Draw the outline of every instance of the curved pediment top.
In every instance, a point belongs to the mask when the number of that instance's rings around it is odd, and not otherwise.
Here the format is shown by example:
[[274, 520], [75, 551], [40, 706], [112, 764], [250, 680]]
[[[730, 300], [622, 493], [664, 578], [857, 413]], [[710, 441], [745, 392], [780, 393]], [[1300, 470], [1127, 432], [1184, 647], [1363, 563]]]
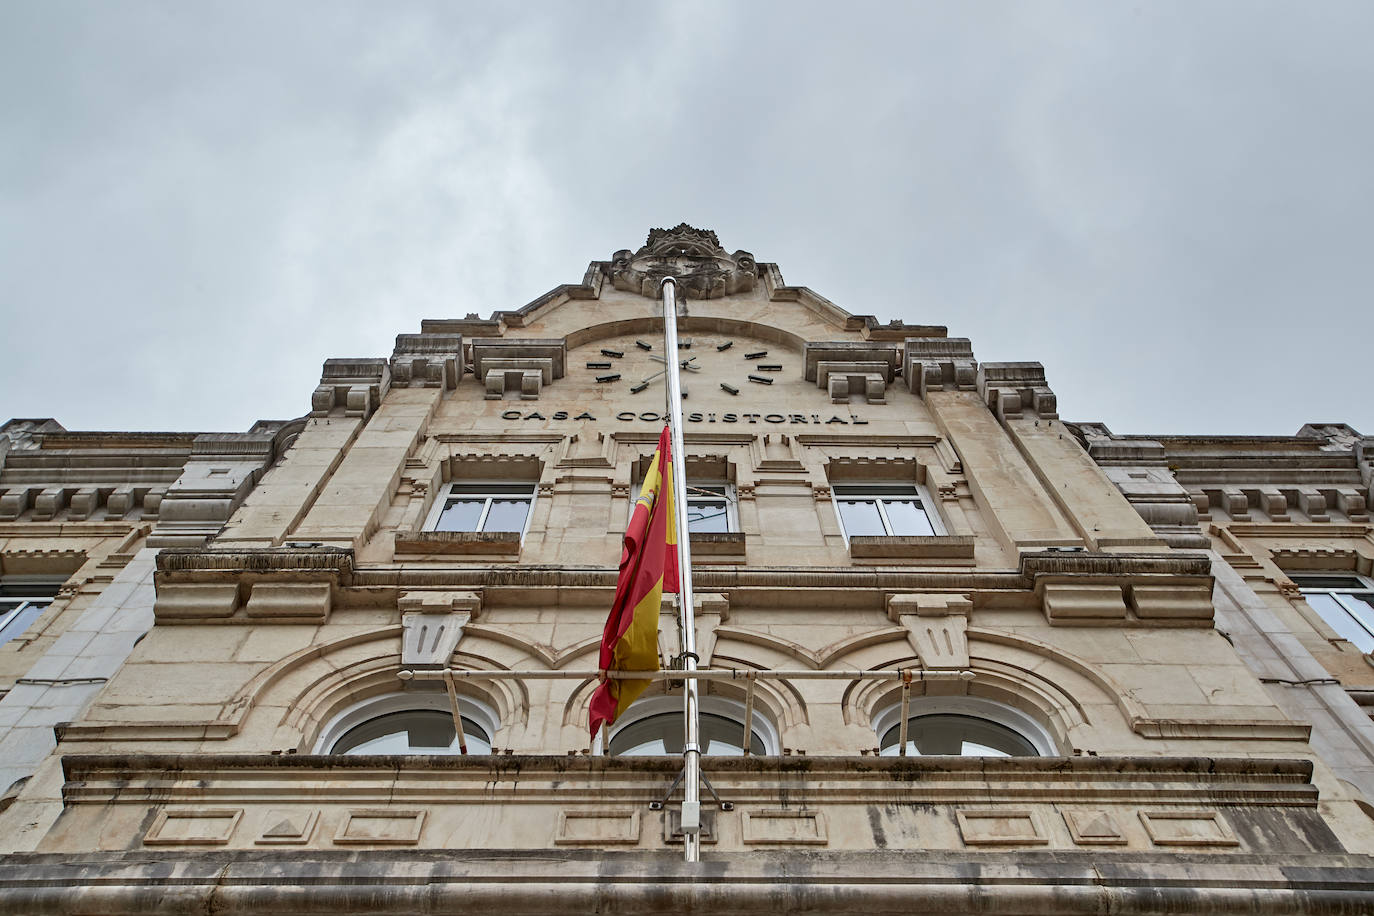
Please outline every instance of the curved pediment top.
[[758, 267], [752, 254], [742, 250], [729, 254], [720, 244], [714, 231], [694, 228], [684, 222], [671, 229], [652, 228], [644, 245], [638, 251], [620, 250], [613, 255], [609, 272], [614, 288], [656, 298], [661, 280], [670, 276], [676, 279], [685, 297], [693, 299], [710, 299], [752, 290], [758, 279]]

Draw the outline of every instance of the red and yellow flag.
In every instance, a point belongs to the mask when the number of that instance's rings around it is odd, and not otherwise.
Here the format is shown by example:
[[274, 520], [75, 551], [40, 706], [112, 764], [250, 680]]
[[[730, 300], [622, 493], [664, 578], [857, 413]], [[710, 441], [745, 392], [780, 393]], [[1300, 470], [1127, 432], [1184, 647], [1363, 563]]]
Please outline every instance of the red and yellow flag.
[[[662, 594], [678, 592], [678, 565], [669, 428], [665, 427], [645, 478], [624, 539], [615, 599], [603, 633], [599, 664], [601, 671], [657, 671], [659, 667], [658, 630]], [[590, 729], [593, 740], [603, 724], [612, 724], [649, 685], [650, 680], [608, 679], [595, 690], [590, 703]]]

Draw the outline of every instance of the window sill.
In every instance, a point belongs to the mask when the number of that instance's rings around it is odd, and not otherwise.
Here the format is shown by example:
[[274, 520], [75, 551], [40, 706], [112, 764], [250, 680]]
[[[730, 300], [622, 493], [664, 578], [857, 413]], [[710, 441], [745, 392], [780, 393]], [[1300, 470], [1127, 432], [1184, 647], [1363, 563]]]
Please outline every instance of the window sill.
[[856, 536], [849, 539], [849, 553], [852, 558], [886, 558], [973, 559], [975, 540], [973, 536]]
[[395, 553], [399, 555], [429, 554], [452, 555], [494, 555], [513, 556], [518, 555], [521, 545], [521, 532], [485, 532], [426, 531], [396, 534]]
[[711, 532], [709, 533], [690, 533], [689, 537], [691, 550], [694, 557], [744, 557], [746, 549], [746, 535], [742, 532]]

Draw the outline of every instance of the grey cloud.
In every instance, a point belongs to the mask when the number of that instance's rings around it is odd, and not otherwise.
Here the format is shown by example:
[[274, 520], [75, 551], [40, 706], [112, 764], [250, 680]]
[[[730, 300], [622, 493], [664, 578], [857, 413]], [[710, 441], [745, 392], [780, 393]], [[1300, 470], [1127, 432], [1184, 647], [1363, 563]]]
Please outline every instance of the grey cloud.
[[980, 359], [1040, 359], [1067, 418], [1103, 420], [1119, 432], [1291, 432], [1308, 419], [1341, 419], [1374, 433], [1368, 390], [1370, 213], [1374, 211], [1374, 111], [1368, 4], [852, 4], [542, 5], [372, 4], [7, 4], [0, 22], [0, 313], [10, 345], [0, 370], [0, 415], [54, 415], [71, 428], [245, 428], [254, 418], [302, 414], [324, 357], [387, 353], [392, 334], [417, 329], [420, 318], [512, 308], [582, 274], [587, 261], [639, 243], [648, 227], [684, 220], [716, 229], [727, 246], [747, 248], [851, 311], [939, 324], [973, 340]]

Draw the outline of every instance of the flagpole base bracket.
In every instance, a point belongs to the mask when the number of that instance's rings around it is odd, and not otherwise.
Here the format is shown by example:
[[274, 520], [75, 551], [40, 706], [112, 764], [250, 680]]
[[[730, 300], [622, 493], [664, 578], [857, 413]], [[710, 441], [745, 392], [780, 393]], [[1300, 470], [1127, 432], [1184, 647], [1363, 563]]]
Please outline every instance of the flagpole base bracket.
[[[648, 806], [650, 810], [655, 811], [663, 810], [666, 804], [683, 780], [685, 775], [685, 769], [680, 771], [663, 796], [660, 800], [650, 802]], [[722, 800], [703, 771], [701, 779], [715, 800], [721, 811], [733, 811], [735, 807], [733, 802]]]

